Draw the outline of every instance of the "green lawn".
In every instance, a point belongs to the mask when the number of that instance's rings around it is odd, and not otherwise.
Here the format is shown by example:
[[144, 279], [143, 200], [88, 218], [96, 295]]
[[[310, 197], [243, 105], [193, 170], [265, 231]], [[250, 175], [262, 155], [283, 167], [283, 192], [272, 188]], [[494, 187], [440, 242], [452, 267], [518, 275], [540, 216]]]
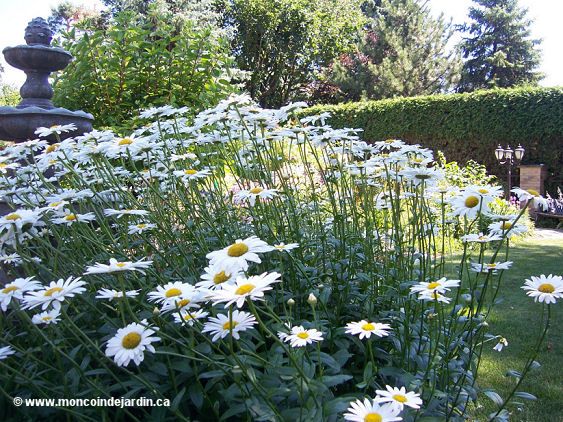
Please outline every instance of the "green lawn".
[[[515, 263], [510, 270], [505, 272], [500, 294], [505, 301], [496, 306], [489, 320], [491, 333], [504, 336], [510, 344], [501, 353], [491, 350], [495, 343], [487, 343], [479, 377], [479, 383], [482, 388], [494, 388], [504, 399], [515, 383], [515, 378], [504, 376], [509, 369], [522, 370], [541, 330], [540, 319], [542, 305], [527, 297], [521, 288], [526, 278], [533, 275], [548, 274], [563, 275], [563, 240], [535, 239], [520, 243], [512, 249], [509, 259]], [[542, 422], [563, 421], [563, 336], [561, 328], [563, 324], [563, 300], [552, 306], [552, 321], [551, 328], [536, 360], [540, 362], [542, 366], [529, 374], [518, 390], [531, 393], [537, 397], [537, 401], [516, 400], [526, 403], [521, 409], [511, 408], [511, 421], [526, 422]], [[495, 410], [495, 405], [488, 398], [482, 397], [473, 420], [486, 421], [489, 414]]]

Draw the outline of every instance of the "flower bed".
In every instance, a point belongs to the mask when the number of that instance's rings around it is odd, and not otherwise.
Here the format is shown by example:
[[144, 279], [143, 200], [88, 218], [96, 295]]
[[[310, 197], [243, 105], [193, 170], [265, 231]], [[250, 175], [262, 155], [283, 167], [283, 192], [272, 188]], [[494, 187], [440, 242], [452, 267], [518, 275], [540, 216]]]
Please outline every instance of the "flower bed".
[[[432, 151], [393, 140], [368, 145], [358, 140], [354, 130], [329, 128], [323, 116], [295, 117], [301, 103], [276, 110], [260, 110], [245, 97], [233, 97], [189, 121], [179, 111], [168, 106], [144, 111], [143, 117], [156, 119], [127, 137], [96, 131], [51, 145], [39, 140], [12, 146], [2, 152], [4, 194], [17, 208], [0, 219], [4, 263], [10, 261], [12, 281], [0, 290], [2, 336], [0, 362], [3, 397], [66, 398], [150, 398], [168, 400], [167, 407], [20, 409], [24, 415], [56, 420], [62, 411], [78, 419], [108, 417], [114, 420], [302, 420], [335, 421], [460, 420], [466, 417], [468, 404], [478, 399], [479, 362], [483, 346], [502, 348], [506, 341], [488, 331], [487, 317], [496, 299], [503, 272], [512, 266], [508, 258], [509, 238], [527, 230], [522, 221], [524, 212], [503, 204], [501, 189], [490, 185], [451, 186], [444, 170], [434, 165]], [[524, 288], [548, 307], [563, 295], [562, 277], [551, 276], [528, 279]], [[493, 418], [505, 419], [511, 397], [527, 394], [515, 390], [504, 400], [490, 390], [484, 393], [500, 405]], [[449, 247], [458, 238], [463, 243], [463, 258], [453, 271], [447, 264]], [[73, 128], [55, 127], [41, 130], [43, 136]], [[534, 366], [531, 362], [518, 379]], [[8, 415], [16, 413], [7, 403]]]

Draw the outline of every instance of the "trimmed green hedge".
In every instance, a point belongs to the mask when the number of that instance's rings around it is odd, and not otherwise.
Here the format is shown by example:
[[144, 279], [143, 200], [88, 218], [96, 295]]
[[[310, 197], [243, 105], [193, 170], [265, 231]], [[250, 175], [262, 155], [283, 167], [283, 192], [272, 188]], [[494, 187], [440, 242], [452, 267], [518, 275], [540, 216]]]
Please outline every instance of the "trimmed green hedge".
[[[328, 111], [332, 115], [328, 122], [334, 127], [363, 128], [363, 140], [374, 141], [392, 138], [401, 139], [411, 143], [419, 143], [426, 147], [443, 151], [449, 161], [465, 162], [471, 158], [485, 164], [490, 172], [497, 175], [501, 181], [506, 180], [506, 166], [499, 166], [494, 156], [494, 150], [499, 143], [504, 146], [509, 143], [513, 149], [520, 143], [526, 150], [523, 164], [545, 164], [548, 169], [547, 189], [552, 195], [558, 186], [562, 186], [563, 150], [563, 88], [522, 88], [479, 91], [473, 93], [426, 96], [310, 107], [303, 114], [314, 114]], [[518, 185], [518, 179], [514, 178], [513, 184]]]

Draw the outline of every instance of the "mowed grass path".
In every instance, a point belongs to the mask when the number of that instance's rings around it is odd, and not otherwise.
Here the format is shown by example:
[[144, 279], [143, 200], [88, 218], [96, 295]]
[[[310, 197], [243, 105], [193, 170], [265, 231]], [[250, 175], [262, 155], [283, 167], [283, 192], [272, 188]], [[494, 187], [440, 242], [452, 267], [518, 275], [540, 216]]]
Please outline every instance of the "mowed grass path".
[[[542, 330], [540, 323], [542, 304], [536, 303], [521, 288], [526, 278], [535, 275], [546, 274], [563, 275], [563, 239], [538, 239], [534, 238], [521, 243], [511, 249], [509, 260], [514, 262], [512, 268], [504, 273], [502, 286], [499, 294], [505, 301], [496, 306], [489, 319], [490, 333], [504, 336], [510, 344], [500, 353], [491, 349], [497, 342], [487, 342], [479, 376], [479, 384], [481, 388], [493, 388], [504, 400], [515, 384], [515, 378], [504, 376], [510, 368], [521, 372]], [[518, 389], [535, 395], [538, 399], [534, 401], [514, 399], [525, 404], [520, 410], [512, 406], [509, 410], [511, 414], [510, 420], [520, 422], [563, 422], [563, 335], [561, 329], [563, 325], [563, 299], [552, 306], [552, 316], [551, 327], [536, 359], [543, 366], [529, 373]], [[473, 420], [487, 421], [487, 416], [497, 408], [489, 398], [482, 397]]]

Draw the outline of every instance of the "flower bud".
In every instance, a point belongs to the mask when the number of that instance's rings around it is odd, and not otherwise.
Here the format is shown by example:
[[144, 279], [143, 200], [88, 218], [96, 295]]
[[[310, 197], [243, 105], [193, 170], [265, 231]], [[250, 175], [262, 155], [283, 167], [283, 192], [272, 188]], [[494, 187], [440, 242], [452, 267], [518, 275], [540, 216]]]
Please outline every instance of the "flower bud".
[[287, 301], [287, 305], [291, 307], [295, 305], [295, 300], [292, 298], [291, 298]]
[[313, 308], [317, 303], [318, 301], [316, 297], [313, 293], [310, 293], [308, 297], [307, 301]]

